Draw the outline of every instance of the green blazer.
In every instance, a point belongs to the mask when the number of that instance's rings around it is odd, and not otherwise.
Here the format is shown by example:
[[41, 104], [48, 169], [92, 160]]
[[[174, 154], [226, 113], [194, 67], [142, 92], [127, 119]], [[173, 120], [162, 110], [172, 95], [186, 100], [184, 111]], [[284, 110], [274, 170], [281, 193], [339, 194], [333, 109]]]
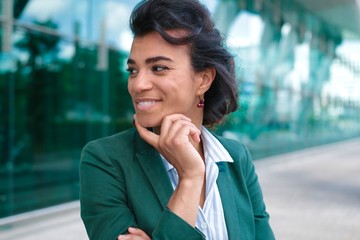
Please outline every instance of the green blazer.
[[[184, 221], [167, 208], [167, 203], [173, 192], [172, 186], [159, 154], [153, 147], [142, 140], [135, 129], [131, 129], [112, 136], [96, 140], [87, 144], [82, 151], [80, 167], [80, 190], [81, 216], [91, 240], [115, 240], [119, 234], [126, 233], [129, 226], [137, 227], [143, 230], [153, 239], [179, 239], [183, 240], [194, 239], [205, 239], [201, 232]], [[218, 187], [222, 201], [229, 239], [235, 239], [248, 240], [252, 239], [265, 240], [275, 239], [268, 222], [269, 216], [266, 212], [262, 194], [251, 158], [246, 148], [241, 144], [235, 141], [216, 136], [233, 158], [233, 163], [222, 162], [218, 164], [219, 168], [219, 173], [217, 181]]]

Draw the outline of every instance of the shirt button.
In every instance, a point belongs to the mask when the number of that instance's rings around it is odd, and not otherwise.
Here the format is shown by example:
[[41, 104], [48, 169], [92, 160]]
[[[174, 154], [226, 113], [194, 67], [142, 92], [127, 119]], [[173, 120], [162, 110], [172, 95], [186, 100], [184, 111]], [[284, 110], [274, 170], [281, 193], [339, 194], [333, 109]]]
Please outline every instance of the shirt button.
[[205, 223], [204, 222], [201, 226], [204, 231], [207, 227], [207, 224]]

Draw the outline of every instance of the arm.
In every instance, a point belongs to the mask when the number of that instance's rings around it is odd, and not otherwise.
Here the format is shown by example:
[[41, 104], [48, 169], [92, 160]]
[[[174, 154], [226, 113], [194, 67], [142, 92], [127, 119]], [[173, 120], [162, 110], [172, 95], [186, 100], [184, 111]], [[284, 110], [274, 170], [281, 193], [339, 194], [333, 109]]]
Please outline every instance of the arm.
[[[122, 162], [119, 158], [133, 159], [132, 151], [123, 151], [119, 154], [117, 149], [131, 149], [131, 146], [117, 146], [118, 142], [105, 140], [92, 142], [85, 146], [81, 156], [80, 173], [80, 189], [81, 215], [90, 239], [94, 239], [98, 240], [105, 239], [115, 239], [121, 234], [127, 234], [129, 227], [139, 228], [139, 226], [135, 214], [128, 204], [129, 199], [128, 178], [129, 169], [126, 169], [127, 164], [118, 165], [114, 160]], [[154, 229], [148, 229], [147, 234], [154, 239], [180, 239], [202, 239], [202, 234], [182, 219], [168, 209], [165, 209], [164, 212], [155, 218]], [[128, 143], [129, 135], [126, 135], [124, 143]], [[152, 210], [148, 211], [149, 215]], [[117, 151], [115, 155], [113, 151]]]
[[80, 172], [80, 190], [81, 216], [90, 239], [105, 240], [116, 239], [119, 234], [126, 232], [129, 226], [137, 226], [135, 218], [126, 203], [126, 195], [125, 182], [120, 173], [119, 175], [119, 170], [115, 168], [100, 144], [96, 142], [92, 142], [84, 147], [81, 155]]
[[159, 225], [153, 232], [153, 237], [160, 239], [203, 239], [203, 235], [199, 231], [195, 229], [198, 207], [201, 200], [201, 196], [203, 192], [203, 188], [205, 173], [205, 165], [201, 156], [195, 146], [200, 146], [200, 131], [190, 121], [187, 117], [179, 114], [175, 114], [164, 117], [159, 135], [152, 132], [143, 127], [137, 122], [135, 116], [135, 125], [141, 137], [151, 145], [169, 161], [177, 170], [179, 177], [179, 182], [177, 187], [171, 197], [168, 203], [167, 208], [163, 215]]
[[195, 228], [198, 207], [200, 203], [205, 174], [205, 165], [203, 160], [196, 148], [192, 145], [199, 144], [200, 140], [200, 131], [190, 121], [187, 117], [179, 114], [175, 114], [164, 117], [162, 122], [161, 131], [159, 135], [156, 134], [139, 125], [135, 117], [135, 125], [141, 137], [155, 148], [176, 168], [179, 176], [179, 182], [177, 187], [171, 197], [168, 203], [168, 208], [177, 215]]

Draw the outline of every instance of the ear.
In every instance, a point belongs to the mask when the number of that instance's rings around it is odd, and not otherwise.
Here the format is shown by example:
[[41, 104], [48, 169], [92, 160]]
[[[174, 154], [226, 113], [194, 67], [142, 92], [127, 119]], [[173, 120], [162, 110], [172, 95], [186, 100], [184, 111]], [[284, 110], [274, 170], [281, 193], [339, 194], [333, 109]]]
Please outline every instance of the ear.
[[198, 74], [200, 85], [197, 93], [199, 96], [203, 96], [205, 93], [211, 86], [214, 80], [216, 75], [216, 71], [214, 68], [210, 67], [211, 68], [208, 68], [199, 73]]

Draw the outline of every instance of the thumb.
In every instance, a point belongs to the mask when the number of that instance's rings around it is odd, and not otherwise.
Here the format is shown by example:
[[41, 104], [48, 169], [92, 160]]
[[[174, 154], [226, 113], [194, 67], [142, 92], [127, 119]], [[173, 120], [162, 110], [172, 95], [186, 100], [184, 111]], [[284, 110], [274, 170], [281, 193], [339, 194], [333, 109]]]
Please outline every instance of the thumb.
[[148, 143], [158, 150], [158, 148], [159, 136], [156, 134], [150, 131], [146, 128], [140, 125], [136, 118], [136, 115], [134, 115], [134, 120], [135, 126], [141, 138]]

